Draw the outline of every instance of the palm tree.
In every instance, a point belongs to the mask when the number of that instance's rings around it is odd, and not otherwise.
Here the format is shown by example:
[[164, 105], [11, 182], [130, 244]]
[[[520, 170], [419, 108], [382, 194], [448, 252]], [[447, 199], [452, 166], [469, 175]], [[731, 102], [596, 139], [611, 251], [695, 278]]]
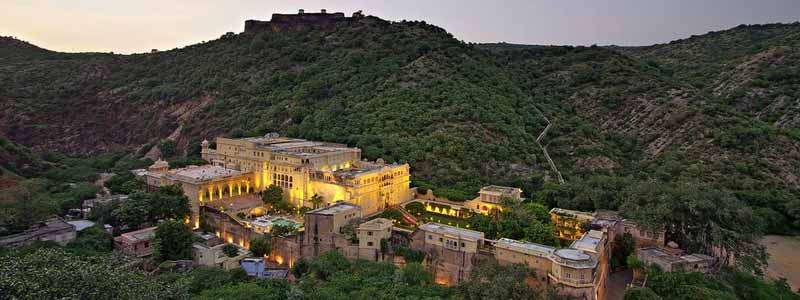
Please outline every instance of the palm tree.
[[310, 199], [309, 201], [312, 203], [314, 209], [315, 209], [319, 208], [320, 204], [324, 203], [323, 202], [323, 197], [317, 194], [314, 194]]

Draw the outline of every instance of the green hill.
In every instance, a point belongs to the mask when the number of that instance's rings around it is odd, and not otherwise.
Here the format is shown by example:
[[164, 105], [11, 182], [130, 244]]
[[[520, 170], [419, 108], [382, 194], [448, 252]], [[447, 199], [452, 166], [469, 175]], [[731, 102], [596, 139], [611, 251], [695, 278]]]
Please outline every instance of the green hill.
[[[800, 215], [787, 207], [800, 186], [800, 135], [791, 128], [799, 115], [787, 99], [783, 112], [767, 119], [761, 110], [742, 108], [762, 105], [747, 93], [776, 95], [769, 103], [788, 97], [796, 101], [793, 64], [786, 64], [778, 77], [771, 67], [755, 68], [749, 76], [760, 79], [760, 89], [742, 84], [732, 62], [740, 62], [773, 48], [782, 56], [793, 57], [797, 25], [746, 26], [668, 44], [641, 48], [559, 47], [501, 44], [468, 45], [455, 39], [443, 29], [421, 22], [389, 22], [371, 16], [316, 26], [301, 26], [287, 30], [252, 30], [179, 49], [145, 54], [61, 53], [47, 51], [8, 37], [0, 40], [0, 133], [16, 143], [32, 147], [80, 154], [148, 148], [171, 135], [182, 149], [218, 135], [245, 136], [277, 131], [285, 135], [338, 142], [362, 148], [365, 158], [411, 163], [416, 185], [434, 187], [438, 193], [455, 198], [470, 198], [483, 183], [518, 185], [555, 205], [585, 209], [618, 208], [626, 188], [651, 181], [708, 183], [754, 205], [761, 203], [791, 219]], [[542, 140], [568, 184], [558, 187], [552, 184], [555, 177], [535, 140], [546, 126], [545, 116], [554, 124]], [[718, 81], [738, 82], [717, 92]], [[742, 36], [764, 36], [756, 43]], [[778, 196], [757, 197], [768, 191]]]

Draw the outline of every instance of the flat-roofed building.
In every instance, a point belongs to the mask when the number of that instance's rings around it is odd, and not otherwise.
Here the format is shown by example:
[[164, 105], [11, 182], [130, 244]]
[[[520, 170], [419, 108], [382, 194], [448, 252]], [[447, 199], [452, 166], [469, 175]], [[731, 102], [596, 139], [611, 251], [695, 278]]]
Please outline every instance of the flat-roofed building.
[[354, 250], [357, 251], [357, 247], [350, 247], [350, 241], [343, 231], [342, 228], [349, 223], [358, 221], [361, 217], [361, 210], [359, 206], [345, 202], [339, 202], [332, 205], [307, 212], [304, 217], [305, 223], [304, 238], [302, 248], [302, 253], [304, 257], [311, 259], [331, 250], [336, 249], [340, 250], [342, 254], [348, 257], [354, 257], [358, 255], [357, 253], [349, 253]]
[[0, 238], [0, 247], [18, 247], [28, 245], [37, 241], [51, 241], [63, 246], [76, 239], [76, 227], [66, 222], [62, 219], [58, 217], [51, 217], [45, 221], [35, 224], [25, 231], [21, 233], [5, 236]]
[[594, 290], [596, 295], [603, 295], [605, 291], [605, 285], [609, 272], [609, 266], [611, 251], [611, 245], [608, 239], [606, 232], [598, 230], [590, 230], [583, 235], [580, 239], [574, 241], [570, 247], [570, 248], [582, 250], [584, 253], [588, 254], [598, 261], [597, 267], [594, 271]]
[[166, 162], [159, 160], [145, 171], [139, 169], [136, 173], [144, 177], [149, 189], [153, 190], [162, 186], [176, 185], [181, 187], [185, 195], [189, 198], [191, 214], [190, 221], [194, 228], [199, 227], [199, 207], [208, 204], [213, 205], [216, 201], [246, 196], [252, 196], [255, 192], [249, 173], [213, 165], [191, 166], [170, 170]]
[[381, 244], [384, 243], [388, 244], [392, 234], [392, 230], [393, 226], [391, 220], [383, 218], [377, 218], [360, 224], [357, 229], [357, 235], [359, 244], [358, 251], [358, 258], [361, 259], [373, 261], [384, 261], [384, 254], [381, 248]]
[[155, 237], [155, 232], [157, 227], [150, 227], [126, 233], [114, 238], [114, 248], [128, 255], [139, 257], [143, 257], [151, 255], [153, 252], [153, 241]]
[[413, 236], [412, 241], [412, 248], [423, 251], [427, 254], [425, 265], [434, 277], [435, 282], [445, 285], [454, 285], [463, 280], [467, 279], [473, 267], [473, 260], [484, 240], [484, 233], [437, 223], [427, 223], [420, 226]]
[[667, 249], [659, 247], [645, 247], [637, 250], [637, 258], [646, 265], [658, 265], [663, 271], [670, 272], [678, 271], [707, 273], [716, 261], [714, 257], [702, 254], [696, 254], [682, 255], [678, 249]]
[[661, 247], [665, 245], [665, 230], [648, 230], [645, 228], [630, 220], [625, 219], [622, 223], [624, 232], [632, 235], [635, 241], [637, 248], [650, 247]]
[[596, 276], [595, 272], [598, 265], [598, 260], [582, 250], [569, 248], [555, 250], [551, 257], [552, 261], [552, 268], [548, 276], [550, 284], [555, 284], [559, 293], [582, 299], [588, 299], [593, 300], [603, 296], [595, 289], [595, 284]]
[[547, 282], [547, 275], [551, 269], [551, 261], [550, 257], [557, 248], [549, 246], [533, 243], [520, 241], [504, 238], [500, 238], [495, 244], [495, 257], [500, 264], [522, 264], [535, 271], [536, 278], [542, 282]]
[[237, 255], [233, 257], [230, 257], [225, 254], [223, 250], [227, 244], [212, 234], [199, 235], [202, 242], [195, 242], [192, 247], [193, 261], [194, 265], [203, 266], [218, 267], [228, 271], [240, 267], [240, 261], [249, 256], [250, 252], [246, 249], [237, 247]]
[[553, 208], [550, 212], [551, 220], [560, 238], [571, 240], [575, 240], [581, 237], [590, 226], [594, 218], [592, 213], [557, 208]]
[[481, 187], [479, 195], [476, 199], [465, 202], [465, 206], [483, 214], [488, 214], [493, 209], [503, 210], [502, 201], [505, 199], [518, 203], [524, 200], [522, 197], [522, 191], [520, 188], [492, 185]]
[[235, 139], [217, 138], [216, 149], [210, 149], [207, 140], [202, 143], [202, 157], [215, 165], [248, 173], [249, 181], [257, 192], [273, 185], [281, 187], [284, 191], [284, 198], [296, 207], [313, 207], [309, 200], [315, 195], [321, 196], [325, 205], [339, 201], [349, 202], [360, 206], [364, 214], [371, 214], [379, 211], [390, 205], [395, 205], [411, 199], [409, 165], [405, 164], [386, 164], [380, 159], [374, 162], [361, 161], [361, 150], [341, 144], [311, 141], [293, 138], [281, 137], [276, 134], [269, 134], [263, 137], [255, 137]]

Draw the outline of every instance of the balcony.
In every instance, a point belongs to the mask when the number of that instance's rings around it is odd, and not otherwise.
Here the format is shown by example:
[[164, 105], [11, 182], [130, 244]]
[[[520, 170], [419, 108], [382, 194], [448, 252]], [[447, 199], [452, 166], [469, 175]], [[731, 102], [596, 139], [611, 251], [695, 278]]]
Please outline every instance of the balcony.
[[573, 287], [578, 288], [588, 288], [594, 286], [594, 275], [590, 278], [581, 279], [573, 278], [564, 278], [566, 277], [558, 278], [553, 273], [548, 273], [548, 276], [553, 283], [559, 283]]

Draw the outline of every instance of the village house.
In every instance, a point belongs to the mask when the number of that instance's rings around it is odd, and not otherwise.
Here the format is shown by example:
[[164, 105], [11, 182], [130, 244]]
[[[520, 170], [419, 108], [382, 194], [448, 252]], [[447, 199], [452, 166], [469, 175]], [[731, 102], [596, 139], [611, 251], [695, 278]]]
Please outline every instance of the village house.
[[114, 248], [128, 255], [139, 257], [144, 257], [152, 255], [154, 248], [153, 242], [155, 235], [156, 227], [150, 227], [126, 233], [114, 238]]
[[77, 235], [75, 226], [66, 222], [62, 219], [58, 217], [51, 217], [45, 221], [35, 224], [25, 231], [21, 233], [11, 235], [0, 238], [0, 247], [18, 247], [28, 245], [38, 241], [51, 241], [63, 246], [74, 240]]

